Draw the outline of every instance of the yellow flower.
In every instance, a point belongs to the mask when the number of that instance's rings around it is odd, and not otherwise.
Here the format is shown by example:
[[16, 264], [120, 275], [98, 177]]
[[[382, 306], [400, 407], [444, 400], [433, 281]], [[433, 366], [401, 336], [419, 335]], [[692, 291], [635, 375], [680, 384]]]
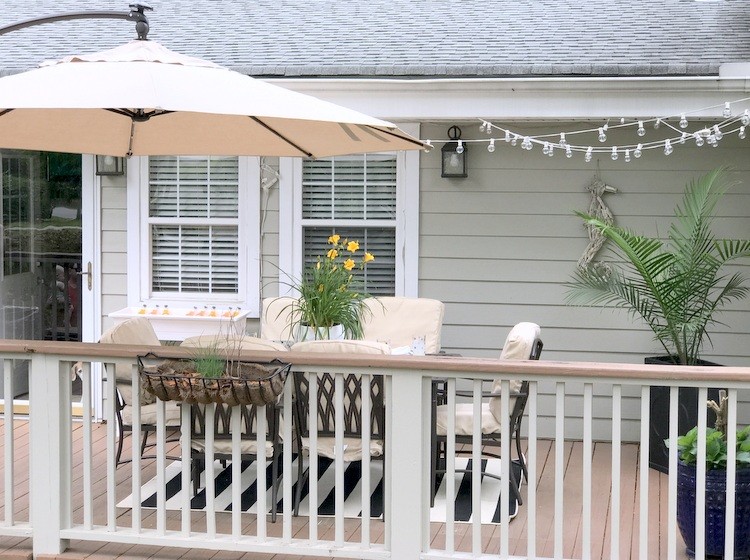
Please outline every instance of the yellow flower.
[[338, 255], [338, 251], [335, 249], [330, 249], [327, 254], [327, 257], [332, 260], [336, 258]]
[[371, 253], [367, 252], [366, 252], [364, 257], [363, 262], [366, 263], [373, 261], [375, 258]]
[[347, 251], [351, 252], [352, 253], [356, 252], [359, 248], [359, 243], [356, 241], [349, 241], [347, 245]]
[[319, 260], [316, 265], [316, 269], [319, 270], [321, 266], [321, 262]]
[[321, 284], [318, 286], [318, 290], [321, 294], [324, 290], [324, 285], [322, 284]]
[[355, 266], [355, 262], [351, 259], [347, 259], [343, 264], [343, 266], [347, 271], [351, 271]]
[[334, 234], [328, 238], [328, 243], [331, 244], [335, 245], [339, 242], [340, 238], [341, 237], [337, 234]]

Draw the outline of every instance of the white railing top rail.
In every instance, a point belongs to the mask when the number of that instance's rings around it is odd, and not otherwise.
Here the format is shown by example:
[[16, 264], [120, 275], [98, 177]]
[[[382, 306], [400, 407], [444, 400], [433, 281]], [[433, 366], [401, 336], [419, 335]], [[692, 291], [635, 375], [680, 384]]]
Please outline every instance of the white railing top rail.
[[[292, 364], [296, 370], [304, 366], [340, 368], [344, 367], [389, 370], [407, 370], [428, 372], [432, 375], [470, 373], [477, 378], [506, 375], [533, 380], [553, 379], [559, 381], [562, 376], [566, 381], [615, 380], [625, 383], [672, 385], [714, 386], [718, 383], [729, 387], [736, 383], [741, 387], [750, 381], [750, 367], [724, 366], [651, 365], [627, 363], [501, 360], [489, 358], [446, 356], [399, 356], [289, 352], [243, 351], [236, 356], [248, 360], [265, 361], [277, 358]], [[191, 349], [174, 346], [150, 346], [48, 341], [0, 340], [0, 356], [7, 358], [29, 358], [34, 354], [47, 354], [62, 359], [103, 361], [132, 358], [152, 352], [161, 357], [188, 358], [194, 354]]]

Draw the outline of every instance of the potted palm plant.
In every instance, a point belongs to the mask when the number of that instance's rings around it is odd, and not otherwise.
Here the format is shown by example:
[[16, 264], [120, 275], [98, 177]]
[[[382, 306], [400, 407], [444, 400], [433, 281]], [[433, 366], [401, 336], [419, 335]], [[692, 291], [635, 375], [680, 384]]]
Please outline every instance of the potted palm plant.
[[[568, 287], [567, 302], [576, 305], [604, 305], [627, 310], [632, 316], [641, 318], [652, 330], [655, 338], [665, 350], [667, 356], [646, 359], [647, 364], [663, 362], [690, 365], [707, 364], [699, 358], [710, 327], [718, 323], [715, 314], [727, 305], [749, 295], [740, 273], [728, 274], [724, 268], [727, 264], [750, 255], [750, 240], [716, 239], [712, 229], [716, 206], [728, 188], [725, 168], [719, 168], [688, 184], [681, 203], [675, 208], [675, 218], [668, 231], [668, 243], [658, 238], [640, 235], [623, 228], [608, 224], [584, 213], [578, 213], [585, 223], [599, 230], [611, 242], [611, 248], [624, 267], [611, 270], [595, 267], [578, 269]], [[650, 461], [652, 467], [666, 472], [669, 456], [662, 443], [668, 432], [668, 388], [651, 387], [651, 438]], [[681, 412], [679, 427], [681, 434], [697, 423], [697, 391], [684, 388], [680, 390]]]
[[[717, 420], [714, 428], [708, 428], [706, 436], [705, 517], [705, 552], [707, 556], [723, 556], [725, 547], [727, 455], [728, 448], [726, 434], [727, 401], [725, 392], [721, 391], [719, 404], [710, 400], [709, 405], [716, 413]], [[695, 556], [696, 522], [696, 492], [697, 484], [696, 467], [698, 456], [698, 429], [695, 427], [677, 440], [677, 448], [679, 456], [677, 475], [677, 524], [690, 556]], [[736, 438], [736, 466], [734, 491], [735, 501], [734, 532], [734, 559], [746, 559], [750, 554], [750, 425], [742, 430], [738, 430]]]
[[299, 298], [289, 306], [290, 332], [295, 333], [297, 340], [344, 338], [358, 339], [362, 337], [361, 321], [368, 308], [363, 301], [368, 295], [357, 289], [354, 268], [362, 269], [375, 258], [371, 253], [360, 251], [359, 241], [342, 240], [337, 233], [328, 238], [328, 248], [326, 254], [318, 257], [314, 264], [305, 269], [299, 281], [291, 283], [299, 294]]

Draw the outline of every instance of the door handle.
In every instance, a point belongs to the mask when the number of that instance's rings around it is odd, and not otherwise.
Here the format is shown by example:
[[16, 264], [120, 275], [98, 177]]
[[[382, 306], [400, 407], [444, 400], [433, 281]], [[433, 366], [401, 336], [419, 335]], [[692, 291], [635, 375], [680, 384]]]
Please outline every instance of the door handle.
[[78, 272], [77, 274], [81, 276], [87, 276], [87, 287], [90, 292], [92, 289], [92, 264], [93, 263], [89, 262], [87, 264], [87, 268], [86, 272], [82, 271]]

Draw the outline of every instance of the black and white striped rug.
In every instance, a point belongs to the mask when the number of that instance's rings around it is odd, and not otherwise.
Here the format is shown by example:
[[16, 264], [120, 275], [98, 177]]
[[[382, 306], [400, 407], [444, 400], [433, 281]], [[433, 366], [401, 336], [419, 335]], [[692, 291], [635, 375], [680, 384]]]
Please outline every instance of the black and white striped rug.
[[[345, 463], [344, 484], [344, 516], [352, 519], [361, 515], [361, 462]], [[491, 477], [482, 476], [481, 489], [481, 519], [483, 524], [498, 524], [501, 517], [501, 481]], [[331, 516], [335, 515], [334, 470], [333, 461], [320, 457], [318, 483], [318, 515]], [[471, 493], [471, 474], [455, 473], [455, 522], [473, 522]], [[223, 467], [219, 461], [214, 463], [215, 511], [231, 511], [231, 463]], [[241, 507], [243, 512], [256, 513], [257, 469], [254, 461], [245, 461], [242, 465], [241, 479], [242, 487]], [[180, 510], [182, 505], [181, 462], [175, 461], [168, 465], [165, 473], [167, 510]], [[371, 516], [377, 518], [382, 516], [383, 506], [382, 462], [374, 460], [371, 464]], [[445, 502], [446, 482], [443, 475], [438, 475], [439, 486], [430, 515], [431, 522], [446, 522], [446, 506]], [[141, 490], [142, 508], [155, 508], [157, 504], [157, 481], [155, 477], [143, 485]], [[191, 510], [203, 511], [206, 506], [205, 471], [201, 473], [199, 492], [191, 498]], [[500, 475], [501, 465], [498, 459], [482, 460], [482, 472]], [[303, 500], [300, 505], [300, 515], [307, 516], [309, 511], [308, 486], [306, 482], [303, 488]], [[456, 458], [456, 469], [472, 469], [471, 459]], [[510, 495], [509, 500], [511, 520], [519, 510], [516, 500]], [[128, 496], [116, 505], [123, 508], [132, 508], [132, 496]], [[521, 470], [517, 462], [512, 462], [517, 480], [521, 480]], [[296, 485], [297, 463], [296, 457], [291, 468]], [[266, 471], [267, 481], [271, 480], [270, 461]], [[267, 492], [267, 505], [271, 500], [270, 488]], [[282, 511], [281, 497], [279, 496], [278, 512]]]

